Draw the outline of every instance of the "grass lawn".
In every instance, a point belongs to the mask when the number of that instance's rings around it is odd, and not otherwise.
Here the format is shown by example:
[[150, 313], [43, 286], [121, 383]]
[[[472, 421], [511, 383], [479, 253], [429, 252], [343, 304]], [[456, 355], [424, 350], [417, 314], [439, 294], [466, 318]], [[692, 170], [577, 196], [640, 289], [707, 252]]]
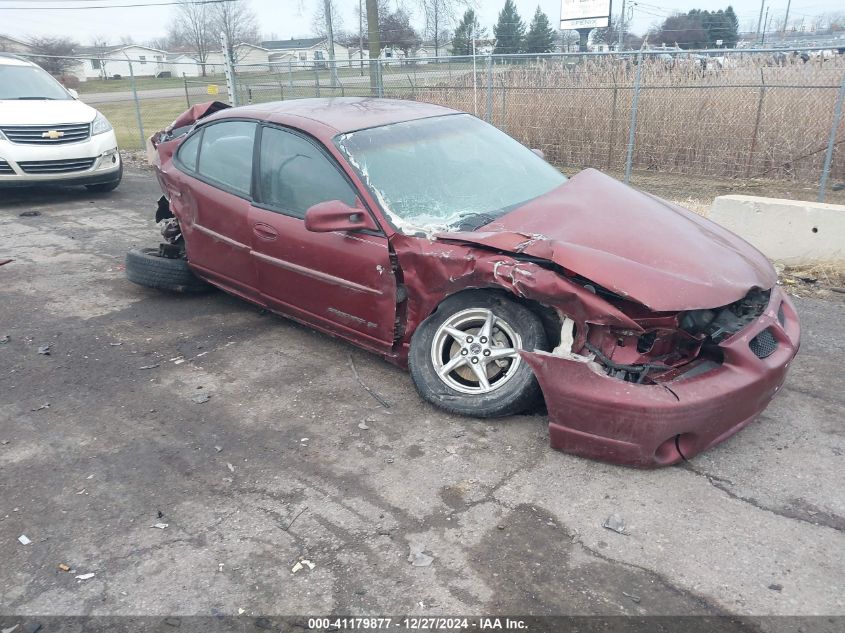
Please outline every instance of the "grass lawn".
[[[80, 83], [77, 91], [82, 94], [131, 91], [131, 80], [128, 78], [103, 80], [93, 79]], [[184, 87], [184, 81], [182, 77], [161, 78], [145, 77], [137, 77], [136, 82], [136, 89], [140, 91], [167, 88]], [[202, 78], [189, 78], [189, 81], [199, 81], [211, 83], [221, 83], [225, 86], [225, 78], [221, 75]]]
[[[125, 102], [97, 104], [97, 108], [108, 118], [115, 130], [119, 146], [124, 149], [138, 149], [143, 147], [137, 123], [134, 102]], [[141, 112], [145, 138], [164, 128], [186, 109], [184, 98], [172, 98], [168, 99], [146, 100], [141, 101]]]

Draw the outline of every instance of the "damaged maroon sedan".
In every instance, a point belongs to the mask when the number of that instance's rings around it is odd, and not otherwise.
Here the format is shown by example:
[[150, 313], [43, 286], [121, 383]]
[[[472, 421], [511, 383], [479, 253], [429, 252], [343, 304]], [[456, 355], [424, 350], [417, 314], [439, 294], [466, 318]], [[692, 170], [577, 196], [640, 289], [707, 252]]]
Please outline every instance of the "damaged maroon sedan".
[[379, 99], [302, 99], [232, 109], [218, 103], [195, 107], [154, 138], [157, 174], [164, 193], [157, 215], [166, 242], [157, 250], [131, 251], [126, 258], [129, 279], [156, 288], [191, 290], [202, 280], [256, 304], [353, 343], [408, 369], [421, 396], [448, 411], [483, 418], [525, 412], [543, 395], [548, 408], [551, 444], [554, 448], [608, 461], [641, 466], [667, 465], [688, 458], [731, 436], [762, 411], [779, 388], [799, 345], [799, 326], [794, 306], [776, 284], [774, 268], [758, 251], [726, 230], [686, 210], [589, 169], [569, 178], [506, 134], [468, 114], [424, 103]]

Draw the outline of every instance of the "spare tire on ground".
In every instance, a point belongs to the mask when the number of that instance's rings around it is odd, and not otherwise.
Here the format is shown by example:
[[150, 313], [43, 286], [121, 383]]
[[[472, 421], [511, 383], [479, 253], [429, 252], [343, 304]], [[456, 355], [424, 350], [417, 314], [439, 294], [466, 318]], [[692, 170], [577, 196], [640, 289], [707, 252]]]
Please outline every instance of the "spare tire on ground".
[[159, 249], [155, 248], [132, 249], [127, 252], [125, 260], [126, 274], [127, 278], [134, 283], [147, 287], [161, 290], [184, 293], [196, 293], [209, 291], [211, 286], [194, 275], [184, 258], [170, 258], [161, 256]]

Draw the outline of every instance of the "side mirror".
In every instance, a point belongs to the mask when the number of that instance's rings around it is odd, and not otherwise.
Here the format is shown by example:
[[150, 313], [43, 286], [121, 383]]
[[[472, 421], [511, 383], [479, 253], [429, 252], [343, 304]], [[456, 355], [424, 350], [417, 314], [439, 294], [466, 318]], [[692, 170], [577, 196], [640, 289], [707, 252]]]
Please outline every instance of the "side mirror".
[[542, 159], [545, 159], [545, 155], [543, 151], [540, 149], [531, 149], [531, 151]]
[[80, 97], [79, 96], [78, 92], [74, 89], [72, 89], [68, 88], [67, 91], [74, 99], [78, 99]]
[[359, 230], [363, 229], [378, 230], [378, 227], [368, 212], [360, 206], [352, 207], [339, 200], [332, 200], [319, 203], [307, 209], [304, 220], [306, 230], [314, 232], [327, 232]]

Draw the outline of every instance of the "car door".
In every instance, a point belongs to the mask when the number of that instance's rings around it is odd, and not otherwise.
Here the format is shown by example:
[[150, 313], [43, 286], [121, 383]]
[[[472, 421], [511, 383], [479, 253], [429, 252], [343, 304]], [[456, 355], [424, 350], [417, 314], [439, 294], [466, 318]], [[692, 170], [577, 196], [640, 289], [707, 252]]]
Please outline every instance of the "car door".
[[249, 224], [254, 147], [257, 125], [254, 121], [226, 120], [203, 126], [181, 144], [173, 161], [181, 173], [171, 197], [175, 195], [178, 201], [173, 210], [179, 218], [185, 239], [188, 260], [199, 272], [227, 290], [250, 300], [260, 302], [256, 270], [250, 255], [252, 230]]
[[254, 260], [262, 299], [277, 310], [350, 339], [364, 346], [384, 352], [392, 346], [394, 338], [396, 306], [396, 280], [392, 269], [387, 238], [379, 231], [342, 231], [319, 233], [306, 230], [304, 219], [307, 209], [320, 202], [340, 200], [352, 206], [365, 208], [347, 175], [320, 144], [307, 136], [285, 128], [264, 125], [260, 130], [255, 200], [250, 216]]

